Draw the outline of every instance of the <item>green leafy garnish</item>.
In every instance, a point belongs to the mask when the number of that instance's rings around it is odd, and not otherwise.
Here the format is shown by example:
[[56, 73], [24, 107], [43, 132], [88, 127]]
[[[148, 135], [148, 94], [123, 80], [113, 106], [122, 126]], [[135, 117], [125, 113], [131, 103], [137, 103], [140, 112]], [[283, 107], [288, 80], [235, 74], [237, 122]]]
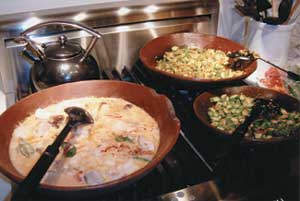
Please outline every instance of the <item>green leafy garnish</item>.
[[134, 143], [133, 140], [126, 136], [123, 136], [119, 135], [115, 137], [115, 141], [120, 142], [127, 142]]
[[67, 157], [73, 157], [76, 153], [77, 150], [75, 146], [74, 146], [69, 150], [67, 151], [66, 156]]
[[67, 157], [72, 157], [76, 154], [77, 150], [77, 148], [75, 147], [76, 146], [68, 142], [63, 142], [62, 146], [64, 155]]
[[21, 138], [20, 139], [19, 144], [17, 148], [20, 153], [27, 158], [30, 158], [34, 153], [35, 152], [33, 147], [28, 142]]
[[297, 82], [288, 83], [285, 79], [284, 84], [285, 88], [287, 89], [289, 94], [297, 98], [298, 98], [297, 92], [295, 91], [294, 87], [297, 88]]
[[150, 160], [146, 158], [138, 156], [133, 156], [133, 159], [140, 160], [146, 162], [150, 162]]

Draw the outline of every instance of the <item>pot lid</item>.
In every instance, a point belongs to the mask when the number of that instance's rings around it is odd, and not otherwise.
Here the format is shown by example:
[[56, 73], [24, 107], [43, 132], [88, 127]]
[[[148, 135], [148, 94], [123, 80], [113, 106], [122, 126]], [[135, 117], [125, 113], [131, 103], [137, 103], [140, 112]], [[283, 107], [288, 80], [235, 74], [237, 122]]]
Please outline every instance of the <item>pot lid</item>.
[[46, 44], [46, 46], [44, 49], [45, 54], [47, 58], [54, 59], [64, 59], [72, 57], [79, 54], [80, 53], [82, 49], [80, 45], [75, 43], [70, 43], [72, 42], [67, 41], [67, 37], [63, 35], [59, 36], [59, 41], [57, 42]]

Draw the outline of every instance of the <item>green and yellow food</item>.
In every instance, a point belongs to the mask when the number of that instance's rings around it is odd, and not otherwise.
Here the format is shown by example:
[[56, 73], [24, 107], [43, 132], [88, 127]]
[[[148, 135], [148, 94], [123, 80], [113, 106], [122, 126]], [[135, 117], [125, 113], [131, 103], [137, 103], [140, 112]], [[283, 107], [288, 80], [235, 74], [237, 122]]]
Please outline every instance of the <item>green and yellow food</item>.
[[162, 59], [157, 61], [157, 65], [156, 68], [163, 71], [174, 74], [192, 78], [207, 79], [211, 79], [215, 80], [236, 77], [242, 75], [244, 71], [237, 70], [233, 70], [227, 67], [229, 63], [229, 58], [226, 53], [220, 50], [210, 49], [204, 49], [188, 47], [181, 47], [173, 46], [170, 51], [165, 52]]
[[[208, 113], [210, 120], [211, 125], [230, 134], [242, 123], [249, 114], [254, 104], [255, 98], [248, 97], [243, 94], [229, 95], [223, 94], [223, 95], [210, 98], [210, 100], [214, 105], [208, 109]], [[271, 119], [261, 118], [256, 119], [249, 127], [247, 132], [245, 136], [250, 137], [257, 139], [268, 139], [273, 137], [288, 136], [295, 132], [299, 132], [300, 128], [300, 113], [295, 111], [291, 112], [286, 111], [283, 107], [280, 110], [280, 114], [275, 116]]]

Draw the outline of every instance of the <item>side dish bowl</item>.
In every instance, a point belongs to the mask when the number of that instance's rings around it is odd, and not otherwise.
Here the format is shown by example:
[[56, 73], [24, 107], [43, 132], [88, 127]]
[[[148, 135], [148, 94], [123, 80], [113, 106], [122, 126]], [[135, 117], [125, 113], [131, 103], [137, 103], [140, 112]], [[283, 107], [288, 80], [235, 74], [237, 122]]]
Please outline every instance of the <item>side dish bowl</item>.
[[[201, 94], [194, 100], [193, 107], [195, 113], [198, 118], [205, 126], [211, 130], [213, 134], [215, 134], [219, 137], [221, 137], [229, 139], [232, 135], [226, 132], [211, 125], [210, 118], [208, 114], [208, 109], [214, 105], [209, 99], [216, 96], [220, 96], [224, 94], [229, 95], [227, 96], [238, 94], [243, 94], [249, 97], [254, 98], [273, 99], [277, 103], [283, 108], [289, 112], [294, 111], [300, 112], [300, 101], [288, 95], [272, 90], [264, 88], [249, 86], [243, 86], [239, 87], [232, 87], [224, 88], [208, 92], [205, 92]], [[251, 137], [244, 137], [242, 143], [260, 144], [267, 143], [276, 143], [289, 140], [294, 138], [299, 137], [299, 133], [294, 133], [290, 135], [285, 137], [281, 136], [282, 137], [273, 137], [269, 139], [259, 139]]]
[[243, 74], [234, 77], [217, 79], [206, 79], [194, 78], [171, 73], [161, 70], [157, 68], [157, 58], [162, 58], [162, 57], [166, 51], [170, 51], [171, 47], [175, 46], [180, 47], [194, 47], [202, 49], [212, 49], [224, 51], [224, 52], [241, 50], [245, 48], [241, 45], [228, 39], [212, 35], [208, 35], [197, 33], [176, 33], [162, 36], [154, 39], [145, 44], [141, 49], [139, 53], [139, 57], [145, 67], [151, 72], [155, 75], [162, 76], [170, 81], [186, 86], [211, 86], [215, 85], [220, 86], [225, 84], [229, 84], [240, 81], [246, 78], [256, 70], [257, 65], [256, 61], [252, 62], [243, 69]]
[[162, 160], [175, 144], [180, 130], [180, 123], [176, 116], [171, 102], [163, 95], [159, 95], [152, 89], [139, 85], [127, 82], [115, 81], [81, 81], [57, 86], [46, 89], [31, 95], [21, 100], [6, 110], [0, 117], [0, 145], [1, 149], [0, 158], [0, 171], [15, 182], [20, 182], [24, 177], [19, 174], [13, 166], [10, 160], [9, 153], [9, 147], [12, 134], [15, 128], [24, 118], [33, 113], [36, 109], [45, 107], [63, 100], [82, 97], [112, 97], [121, 98], [130, 102], [142, 108], [155, 119], [158, 124], [160, 131], [160, 136], [161, 140], [156, 155], [146, 166], [131, 174], [116, 180], [107, 183], [96, 185], [81, 187], [62, 187], [42, 184], [41, 188], [45, 190], [56, 191], [64, 193], [77, 193], [82, 196], [90, 196], [83, 192], [91, 192], [104, 193], [113, 189], [117, 189], [134, 181], [142, 177], [156, 166]]

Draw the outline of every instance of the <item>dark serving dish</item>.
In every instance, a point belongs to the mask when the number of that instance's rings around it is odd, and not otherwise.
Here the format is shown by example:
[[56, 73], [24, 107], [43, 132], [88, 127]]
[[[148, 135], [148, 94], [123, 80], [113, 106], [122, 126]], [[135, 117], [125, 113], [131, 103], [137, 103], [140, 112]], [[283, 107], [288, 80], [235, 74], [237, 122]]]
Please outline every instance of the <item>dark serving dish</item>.
[[[231, 135], [215, 127], [210, 124], [210, 120], [208, 114], [208, 108], [212, 107], [213, 103], [210, 102], [210, 98], [216, 96], [220, 96], [223, 94], [231, 95], [244, 93], [243, 94], [249, 97], [256, 98], [272, 99], [276, 102], [283, 108], [289, 112], [294, 111], [300, 111], [300, 101], [288, 95], [272, 90], [264, 88], [249, 86], [243, 86], [239, 87], [232, 87], [224, 88], [208, 92], [205, 92], [201, 94], [194, 100], [193, 107], [195, 113], [199, 120], [215, 134], [220, 137], [230, 139]], [[257, 139], [250, 137], [244, 137], [242, 143], [262, 144], [265, 143], [276, 143], [293, 139], [299, 136], [299, 133], [293, 133], [292, 135], [285, 137], [275, 137], [268, 139]]]
[[0, 171], [15, 182], [20, 182], [24, 177], [18, 173], [11, 163], [9, 155], [9, 150], [10, 140], [13, 132], [18, 123], [22, 121], [26, 117], [34, 112], [38, 108], [42, 108], [60, 101], [73, 98], [86, 97], [92, 96], [95, 97], [115, 97], [124, 99], [142, 108], [156, 120], [159, 126], [161, 140], [156, 154], [152, 160], [144, 167], [129, 175], [113, 181], [98, 185], [78, 187], [62, 187], [58, 186], [41, 184], [41, 190], [48, 192], [52, 192], [57, 195], [62, 195], [66, 194], [76, 196], [88, 197], [92, 194], [95, 195], [116, 190], [142, 177], [159, 164], [176, 143], [180, 128], [180, 123], [176, 116], [172, 105], [166, 96], [157, 94], [154, 90], [140, 85], [119, 81], [98, 81], [84, 81], [64, 84], [46, 89], [31, 95], [21, 100], [6, 110], [0, 117], [0, 145], [1, 149], [0, 156]]
[[156, 68], [157, 62], [157, 58], [161, 58], [165, 52], [170, 50], [172, 46], [176, 46], [183, 47], [181, 46], [216, 49], [224, 51], [224, 52], [241, 50], [245, 48], [241, 45], [228, 39], [212, 35], [208, 35], [197, 33], [176, 33], [162, 36], [154, 39], [145, 44], [146, 45], [140, 49], [139, 55], [140, 59], [146, 68], [155, 75], [162, 76], [168, 80], [168, 81], [175, 82], [180, 85], [196, 87], [194, 86], [221, 86], [225, 84], [229, 84], [240, 81], [246, 78], [256, 70], [257, 65], [256, 60], [252, 62], [243, 69], [244, 73], [242, 75], [229, 78], [217, 79], [218, 80], [208, 79], [202, 79], [187, 77], [170, 73], [160, 70]]

